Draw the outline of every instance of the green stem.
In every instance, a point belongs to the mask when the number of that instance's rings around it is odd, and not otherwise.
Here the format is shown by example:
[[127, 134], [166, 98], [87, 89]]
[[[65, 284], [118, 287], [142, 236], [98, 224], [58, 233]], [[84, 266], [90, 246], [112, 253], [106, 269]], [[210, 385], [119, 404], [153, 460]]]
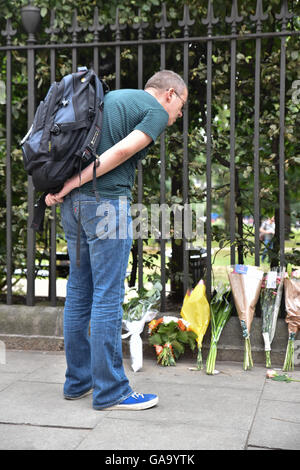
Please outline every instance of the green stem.
[[266, 359], [266, 368], [271, 368], [271, 358], [270, 351], [265, 351]]
[[245, 338], [244, 355], [243, 369], [246, 370], [250, 369], [253, 367], [253, 363], [251, 349], [250, 337], [249, 336]]
[[201, 346], [198, 347], [197, 362], [197, 370], [202, 370], [203, 368], [203, 364], [202, 355]]
[[286, 351], [285, 359], [282, 371], [289, 371], [294, 370], [294, 339], [289, 339]]
[[212, 341], [211, 343], [209, 352], [206, 363], [206, 373], [209, 375], [213, 375], [215, 369], [215, 365], [217, 353], [217, 343], [216, 341]]

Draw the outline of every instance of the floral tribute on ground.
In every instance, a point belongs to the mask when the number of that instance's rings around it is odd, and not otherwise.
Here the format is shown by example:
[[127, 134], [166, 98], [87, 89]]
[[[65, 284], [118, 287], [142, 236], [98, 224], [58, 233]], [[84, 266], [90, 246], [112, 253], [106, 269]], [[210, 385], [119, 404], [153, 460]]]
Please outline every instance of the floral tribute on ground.
[[243, 369], [246, 370], [251, 369], [253, 365], [250, 337], [250, 331], [255, 311], [255, 307], [259, 298], [263, 276], [263, 271], [259, 268], [255, 266], [237, 265], [228, 266], [228, 275], [234, 300], [241, 326], [244, 339], [244, 352]]
[[261, 302], [262, 320], [262, 334], [265, 347], [266, 365], [267, 369], [271, 367], [271, 345], [275, 334], [278, 316], [280, 308], [282, 296], [284, 276], [285, 270], [275, 268], [275, 270], [271, 270], [264, 276], [262, 284], [260, 302]]
[[273, 381], [284, 382], [288, 383], [291, 382], [300, 382], [300, 380], [294, 378], [286, 375], [287, 374], [278, 374], [278, 372], [274, 370], [270, 369], [272, 370], [267, 370], [266, 377], [272, 379]]
[[141, 337], [145, 324], [157, 316], [160, 303], [160, 293], [162, 289], [162, 285], [158, 280], [154, 284], [150, 283], [150, 288], [138, 290], [134, 288], [129, 290], [129, 294], [133, 296], [123, 305], [123, 317], [122, 326], [128, 332], [122, 335], [122, 339], [130, 337], [129, 342], [130, 346], [131, 366], [134, 372], [139, 371], [143, 366], [143, 345]]
[[210, 309], [209, 304], [206, 297], [206, 290], [205, 285], [203, 280], [200, 280], [196, 287], [192, 291], [188, 291], [184, 299], [182, 308], [181, 313], [182, 318], [188, 322], [192, 331], [196, 334], [198, 348], [197, 361], [197, 366], [196, 370], [200, 370], [203, 369], [202, 351], [202, 344], [203, 338], [205, 334], [210, 321]]
[[171, 316], [164, 316], [157, 319], [153, 319], [149, 324], [149, 335], [150, 333], [149, 341], [155, 348], [157, 358], [157, 362], [164, 366], [176, 366], [176, 361], [184, 352], [187, 345], [193, 350], [195, 349], [197, 336], [190, 328], [189, 323], [182, 319]]
[[285, 359], [283, 367], [283, 371], [287, 371], [294, 370], [294, 346], [297, 333], [300, 329], [300, 270], [296, 270], [291, 272], [291, 277], [286, 277], [284, 280], [285, 300], [286, 316], [286, 321], [288, 324], [288, 329], [289, 335]]
[[210, 303], [211, 323], [211, 338], [210, 347], [208, 355], [206, 362], [206, 373], [209, 375], [213, 375], [218, 372], [215, 371], [215, 367], [217, 352], [217, 345], [220, 338], [222, 332], [231, 314], [232, 310], [232, 303], [229, 301], [230, 291], [227, 287], [220, 285], [216, 290], [212, 298]]

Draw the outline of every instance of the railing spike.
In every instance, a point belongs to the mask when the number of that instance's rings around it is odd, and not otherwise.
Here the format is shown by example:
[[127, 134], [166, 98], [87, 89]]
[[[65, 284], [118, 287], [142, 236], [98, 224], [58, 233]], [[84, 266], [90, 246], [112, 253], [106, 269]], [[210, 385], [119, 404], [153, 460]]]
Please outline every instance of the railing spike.
[[231, 14], [228, 18], [228, 16], [225, 17], [225, 21], [230, 24], [231, 24], [232, 33], [236, 33], [236, 25], [243, 20], [243, 16], [240, 16], [238, 13], [238, 7], [237, 0], [233, 0], [232, 3]]
[[155, 27], [158, 29], [161, 29], [161, 34], [165, 33], [166, 28], [170, 27], [171, 26], [171, 22], [167, 19], [166, 5], [164, 2], [162, 5], [161, 17], [160, 21], [155, 23]]
[[[149, 25], [150, 24], [141, 20], [137, 23], [135, 23], [131, 26], [133, 26], [133, 29], [137, 29], [138, 31], [139, 39], [142, 39], [143, 35], [143, 29], [146, 29]], [[141, 15], [141, 11], [139, 8], [138, 12], [138, 16], [140, 19]]]
[[82, 28], [78, 26], [77, 15], [77, 9], [75, 9], [73, 13], [72, 20], [72, 26], [68, 28], [68, 32], [71, 33], [72, 33], [72, 38], [73, 42], [76, 42], [77, 38], [77, 33], [81, 32], [82, 30]]
[[207, 17], [202, 19], [202, 24], [207, 25], [208, 33], [209, 37], [212, 33], [212, 27], [219, 22], [219, 19], [214, 16], [213, 4], [212, 0], [209, 0], [208, 2], [207, 13]]
[[60, 29], [54, 27], [55, 21], [55, 8], [51, 10], [50, 17], [50, 27], [45, 29], [46, 34], [52, 35], [57, 34], [60, 32]]
[[281, 10], [279, 14], [275, 14], [276, 19], [281, 20], [282, 26], [282, 30], [284, 30], [286, 29], [286, 25], [288, 20], [293, 18], [294, 14], [289, 12], [288, 9], [288, 4], [287, 0], [283, 0], [282, 7], [281, 5]]
[[257, 0], [256, 11], [255, 15], [250, 15], [250, 18], [251, 20], [256, 22], [256, 26], [257, 32], [260, 32], [262, 27], [262, 21], [263, 21], [267, 20], [268, 16], [268, 13], [264, 13], [263, 10], [263, 5], [262, 0]]
[[88, 30], [91, 32], [94, 32], [94, 36], [97, 37], [98, 37], [98, 32], [101, 32], [105, 27], [104, 25], [99, 23], [99, 14], [98, 7], [95, 7], [94, 11], [93, 24], [94, 25], [89, 26]]
[[117, 6], [116, 11], [116, 13], [115, 24], [110, 25], [110, 29], [115, 32], [116, 32], [116, 36], [119, 37], [120, 35], [120, 31], [125, 29], [126, 28], [126, 24], [121, 24], [119, 21], [119, 9]]
[[7, 44], [10, 45], [12, 36], [14, 36], [15, 35], [17, 31], [12, 28], [11, 19], [12, 18], [8, 18], [6, 22], [6, 29], [2, 31], [1, 32], [2, 35], [7, 38]]
[[178, 23], [178, 24], [180, 27], [184, 27], [184, 31], [185, 35], [188, 35], [188, 30], [190, 25], [191, 27], [195, 22], [195, 20], [190, 19], [189, 7], [186, 3], [184, 6], [184, 9], [183, 20], [179, 20]]

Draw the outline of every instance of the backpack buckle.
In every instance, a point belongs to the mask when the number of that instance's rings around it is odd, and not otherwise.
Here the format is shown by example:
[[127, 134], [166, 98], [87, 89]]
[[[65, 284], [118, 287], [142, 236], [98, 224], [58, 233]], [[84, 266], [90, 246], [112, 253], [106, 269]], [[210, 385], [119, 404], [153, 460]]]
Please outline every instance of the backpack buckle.
[[55, 123], [52, 128], [50, 132], [54, 134], [55, 135], [59, 135], [61, 133], [61, 129], [58, 123]]
[[96, 114], [94, 110], [89, 109], [88, 114], [88, 120], [93, 121], [95, 117]]
[[88, 144], [84, 151], [81, 157], [81, 159], [85, 162], [89, 161], [91, 158], [95, 158], [96, 157], [96, 153]]
[[91, 153], [90, 153], [89, 149], [85, 149], [85, 150], [82, 155], [81, 158], [83, 162], [85, 162], [89, 161], [91, 157]]

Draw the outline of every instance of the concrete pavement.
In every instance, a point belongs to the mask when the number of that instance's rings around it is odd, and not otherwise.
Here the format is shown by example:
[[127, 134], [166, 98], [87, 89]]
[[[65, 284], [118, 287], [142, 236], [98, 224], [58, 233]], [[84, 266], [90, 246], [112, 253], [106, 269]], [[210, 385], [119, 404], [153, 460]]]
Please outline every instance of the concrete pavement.
[[[177, 450], [185, 449], [185, 453], [205, 449], [247, 450], [270, 449], [300, 450], [300, 382], [282, 383], [265, 379], [266, 369], [261, 365], [256, 366], [250, 371], [243, 371], [241, 362], [217, 362], [216, 367], [221, 373], [215, 376], [207, 376], [204, 371], [190, 371], [191, 361], [184, 358], [178, 361], [176, 367], [164, 368], [156, 364], [155, 359], [145, 358], [143, 369], [136, 373], [131, 370], [129, 358], [123, 361], [132, 386], [138, 392], [158, 393], [160, 401], [157, 407], [142, 411], [93, 411], [91, 395], [76, 401], [65, 401], [62, 396], [65, 368], [64, 352], [13, 351], [6, 350], [5, 364], [0, 364], [0, 449], [64, 450], [105, 450], [110, 457], [118, 458], [117, 450], [154, 450], [157, 455], [159, 450]], [[290, 376], [300, 380], [299, 366]]]

